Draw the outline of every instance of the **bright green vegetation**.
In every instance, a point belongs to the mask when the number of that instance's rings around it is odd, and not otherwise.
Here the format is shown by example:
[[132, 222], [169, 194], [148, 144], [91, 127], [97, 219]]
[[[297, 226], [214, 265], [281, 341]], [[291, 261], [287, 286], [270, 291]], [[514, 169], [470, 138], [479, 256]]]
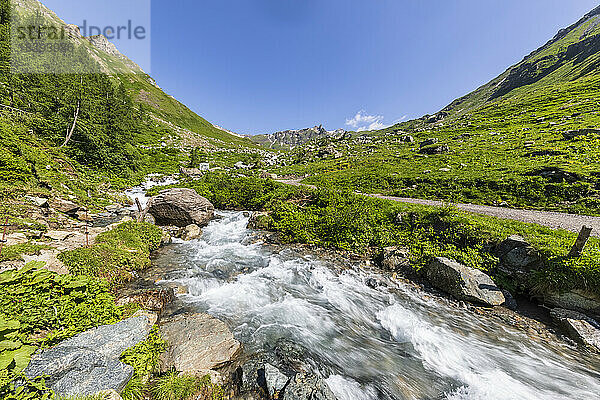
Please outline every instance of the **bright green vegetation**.
[[81, 248], [61, 253], [58, 258], [68, 267], [71, 274], [93, 276], [103, 278], [112, 285], [118, 285], [131, 280], [133, 277], [132, 272], [142, 270], [150, 266], [150, 253], [160, 247], [162, 234], [162, 230], [152, 224], [129, 221], [121, 224], [109, 231], [98, 235], [95, 244], [88, 248]]
[[[600, 288], [600, 240], [592, 237], [581, 258], [570, 259], [566, 257], [576, 237], [572, 232], [552, 230], [541, 226], [463, 213], [457, 209], [419, 206], [365, 197], [354, 193], [350, 189], [320, 188], [316, 190], [292, 187], [268, 180], [251, 177], [233, 177], [211, 174], [197, 181], [191, 181], [185, 184], [210, 200], [219, 208], [259, 210], [269, 211], [269, 215], [260, 222], [264, 227], [278, 232], [284, 242], [308, 244], [321, 247], [351, 251], [367, 255], [377, 255], [384, 246], [404, 246], [410, 250], [412, 264], [417, 271], [434, 257], [441, 256], [452, 258], [468, 266], [486, 271], [500, 284], [508, 288], [529, 291], [540, 294], [553, 290], [568, 290], [577, 288], [598, 292]], [[493, 254], [493, 249], [497, 243], [514, 234], [521, 235], [539, 249], [546, 263], [540, 271], [531, 274], [526, 282], [512, 282], [495, 270], [498, 260]]]
[[48, 249], [51, 247], [46, 245], [28, 242], [21, 244], [13, 245], [4, 247], [2, 251], [2, 255], [0, 257], [0, 262], [6, 261], [10, 261], [21, 260], [22, 255], [39, 255], [42, 250]]
[[212, 384], [208, 375], [202, 378], [189, 376], [175, 372], [170, 372], [157, 378], [154, 383], [151, 389], [152, 399], [159, 400], [189, 400], [193, 399], [220, 400], [227, 398], [222, 387]]
[[114, 297], [107, 283], [99, 279], [83, 276], [61, 275], [42, 269], [40, 263], [31, 263], [20, 270], [11, 270], [0, 273], [0, 398], [21, 400], [45, 398], [49, 395], [41, 380], [29, 382], [27, 394], [23, 389], [15, 389], [13, 381], [27, 364], [34, 351], [40, 347], [50, 346], [91, 328], [105, 324], [115, 323], [123, 317], [124, 309], [115, 305]]
[[122, 396], [125, 400], [143, 400], [147, 387], [150, 378], [157, 370], [160, 354], [166, 350], [166, 343], [160, 336], [156, 326], [149, 335], [147, 339], [132, 348], [125, 351], [121, 357], [121, 361], [134, 367], [134, 375], [123, 391]]
[[[42, 9], [36, 0], [19, 1], [20, 6], [11, 11], [10, 0], [0, 0], [0, 200], [21, 200], [25, 194], [64, 197], [74, 196], [80, 203], [93, 208], [104, 206], [114, 199], [114, 190], [139, 182], [149, 173], [171, 174], [179, 171], [180, 166], [187, 164], [191, 149], [200, 148], [210, 153], [227, 151], [226, 155], [259, 152], [258, 147], [248, 139], [239, 137], [217, 128], [162, 91], [149, 76], [130, 60], [123, 56], [105, 53], [84, 37], [72, 38], [75, 50], [71, 56], [50, 52], [38, 58], [21, 60], [27, 55], [10, 52], [10, 21], [22, 26], [64, 26], [64, 22], [50, 11]], [[12, 73], [11, 66], [15, 60], [29, 67], [51, 66], [59, 70], [86, 71], [79, 73], [39, 74]], [[73, 126], [76, 114], [77, 118], [71, 139], [65, 144], [66, 134]], [[13, 217], [19, 216], [8, 209]]]
[[[427, 198], [524, 208], [556, 210], [600, 216], [600, 139], [598, 105], [600, 94], [600, 16], [595, 15], [587, 17], [501, 75], [472, 93], [455, 101], [437, 114], [402, 123], [377, 132], [354, 133], [351, 139], [338, 140], [320, 139], [290, 153], [287, 165], [273, 171], [279, 174], [307, 175], [306, 184], [347, 186], [366, 193], [381, 193], [402, 197]], [[420, 149], [420, 143], [431, 138], [439, 140], [433, 146], [447, 145], [449, 149], [438, 154], [428, 154]], [[576, 137], [564, 137], [564, 132], [592, 128], [592, 130]], [[408, 134], [415, 139], [414, 143], [404, 140]], [[342, 153], [341, 157], [335, 158], [334, 152]]]

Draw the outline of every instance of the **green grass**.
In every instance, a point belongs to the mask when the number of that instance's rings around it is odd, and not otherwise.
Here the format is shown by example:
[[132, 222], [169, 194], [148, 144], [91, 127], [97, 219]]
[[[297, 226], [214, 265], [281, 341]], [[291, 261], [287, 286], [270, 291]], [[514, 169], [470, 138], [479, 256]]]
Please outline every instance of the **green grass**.
[[14, 261], [21, 260], [23, 255], [39, 255], [42, 250], [48, 249], [51, 247], [46, 245], [28, 242], [21, 244], [13, 245], [4, 247], [1, 254], [0, 258], [0, 262], [7, 261]]
[[133, 272], [143, 270], [150, 266], [150, 253], [158, 249], [161, 242], [162, 232], [160, 228], [147, 223], [125, 222], [113, 229], [97, 236], [95, 244], [88, 248], [81, 248], [61, 253], [58, 258], [69, 268], [70, 274], [94, 276], [105, 279], [113, 285], [118, 285], [133, 279]]

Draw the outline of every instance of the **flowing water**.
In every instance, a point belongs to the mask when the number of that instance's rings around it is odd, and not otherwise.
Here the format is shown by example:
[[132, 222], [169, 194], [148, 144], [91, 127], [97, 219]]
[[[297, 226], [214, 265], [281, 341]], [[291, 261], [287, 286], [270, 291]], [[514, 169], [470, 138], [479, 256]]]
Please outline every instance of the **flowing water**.
[[269, 350], [279, 339], [286, 339], [304, 350], [309, 363], [317, 369], [340, 400], [383, 399], [469, 399], [493, 400], [600, 399], [600, 359], [562, 344], [533, 339], [515, 328], [431, 298], [402, 283], [392, 283], [374, 288], [367, 281], [387, 279], [365, 268], [336, 268], [326, 261], [287, 250], [276, 252], [261, 244], [252, 242], [252, 232], [246, 229], [247, 219], [242, 213], [222, 213], [222, 218], [205, 227], [201, 240], [176, 243], [164, 250], [155, 262], [157, 266], [169, 266], [165, 281], [186, 286], [189, 292], [181, 297], [184, 302], [226, 322], [248, 351]]

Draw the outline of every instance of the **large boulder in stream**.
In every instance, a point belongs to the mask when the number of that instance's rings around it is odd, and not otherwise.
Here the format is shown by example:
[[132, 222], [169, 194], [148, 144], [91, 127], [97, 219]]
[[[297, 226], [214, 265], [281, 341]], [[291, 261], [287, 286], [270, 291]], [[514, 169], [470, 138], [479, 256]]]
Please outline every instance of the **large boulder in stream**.
[[193, 189], [179, 188], [162, 190], [157, 196], [150, 198], [145, 212], [153, 216], [157, 225], [163, 226], [170, 225], [183, 228], [193, 224], [203, 228], [214, 216], [214, 207], [210, 201], [196, 193]]
[[505, 298], [502, 292], [488, 275], [479, 270], [467, 267], [453, 260], [441, 257], [432, 260], [425, 268], [425, 274], [431, 285], [451, 295], [457, 299], [492, 306], [501, 305], [505, 303]]
[[35, 356], [23, 373], [30, 379], [47, 374], [46, 385], [60, 396], [91, 395], [104, 391], [113, 390], [120, 392], [130, 380], [133, 374], [133, 368], [121, 362], [119, 358], [123, 352], [146, 339], [157, 318], [156, 315], [146, 312], [138, 312], [132, 317], [112, 325], [105, 325], [89, 330], [63, 342], [58, 345]]
[[209, 315], [200, 313], [181, 313], [167, 317], [161, 321], [160, 331], [161, 335], [168, 345], [166, 351], [160, 356], [161, 368], [164, 372], [172, 368], [178, 371], [191, 375], [202, 376], [209, 374], [214, 376], [214, 371], [226, 366], [232, 362], [241, 352], [241, 344], [236, 340], [231, 332], [223, 322]]
[[283, 390], [281, 398], [283, 400], [336, 400], [335, 396], [323, 379], [316, 376], [316, 375], [305, 373], [298, 373], [288, 383]]

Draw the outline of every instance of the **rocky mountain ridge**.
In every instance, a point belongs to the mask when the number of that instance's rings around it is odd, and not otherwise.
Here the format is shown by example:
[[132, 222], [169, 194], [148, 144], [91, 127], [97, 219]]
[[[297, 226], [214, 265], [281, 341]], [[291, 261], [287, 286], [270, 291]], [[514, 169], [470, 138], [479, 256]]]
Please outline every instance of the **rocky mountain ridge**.
[[271, 134], [251, 136], [251, 140], [254, 142], [273, 149], [293, 149], [309, 142], [315, 139], [328, 137], [333, 138], [341, 138], [347, 135], [346, 131], [342, 129], [338, 129], [333, 131], [328, 131], [321, 125], [315, 127], [296, 130], [287, 130], [278, 132]]

